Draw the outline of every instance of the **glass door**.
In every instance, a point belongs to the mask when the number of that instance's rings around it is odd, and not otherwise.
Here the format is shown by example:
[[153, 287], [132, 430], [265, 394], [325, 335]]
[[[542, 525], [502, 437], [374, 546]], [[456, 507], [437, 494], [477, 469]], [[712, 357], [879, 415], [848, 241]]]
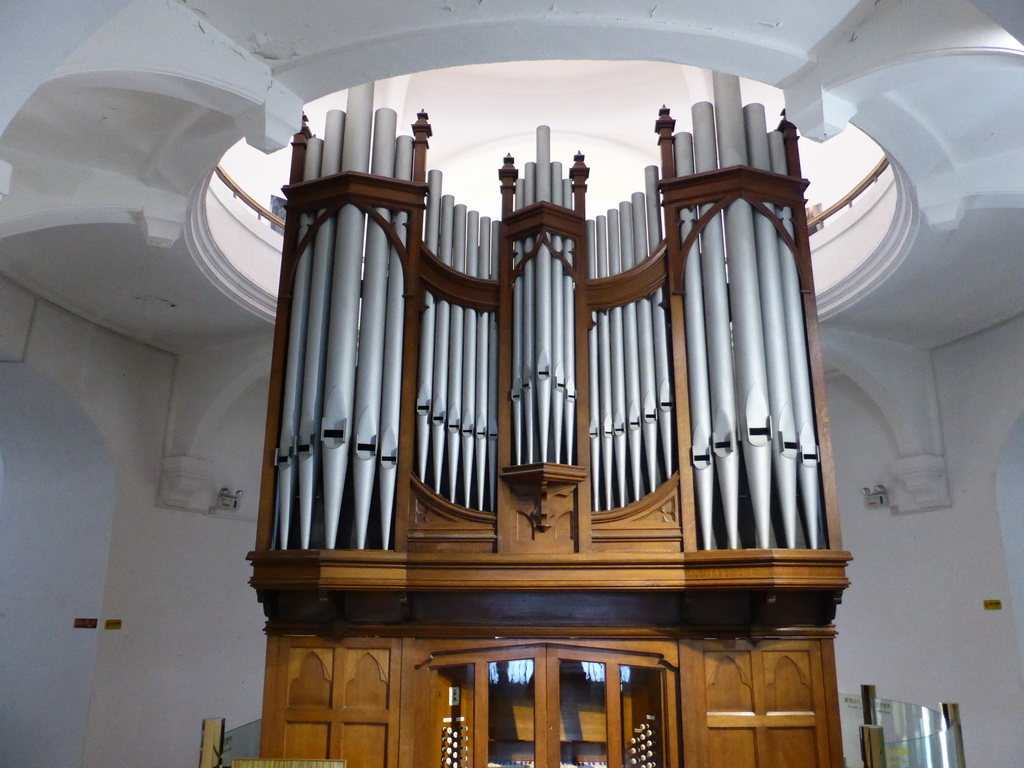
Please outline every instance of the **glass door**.
[[677, 768], [665, 739], [675, 724], [675, 707], [670, 705], [675, 691], [675, 669], [661, 662], [661, 656], [602, 649], [543, 644], [538, 646], [496, 647], [454, 653], [441, 664], [436, 653], [430, 666], [433, 713], [432, 763], [442, 768]]

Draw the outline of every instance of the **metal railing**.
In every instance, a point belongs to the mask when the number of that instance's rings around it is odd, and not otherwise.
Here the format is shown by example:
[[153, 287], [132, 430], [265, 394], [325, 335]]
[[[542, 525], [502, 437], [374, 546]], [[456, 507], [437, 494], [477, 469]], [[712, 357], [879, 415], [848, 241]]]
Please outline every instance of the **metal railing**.
[[223, 169], [219, 164], [215, 169], [216, 176], [225, 184], [235, 197], [256, 213], [257, 217], [281, 228], [283, 228], [285, 224], [284, 220], [267, 209], [242, 189]]
[[[808, 227], [811, 232], [818, 230], [827, 219], [853, 204], [855, 200], [874, 184], [889, 167], [889, 160], [884, 156], [866, 177], [838, 201], [822, 211], [808, 218]], [[279, 227], [284, 228], [284, 220], [267, 209], [240, 187], [219, 164], [215, 169], [215, 174], [228, 188], [236, 198], [256, 213], [257, 217]]]
[[867, 176], [838, 201], [819, 213], [809, 217], [807, 222], [809, 231], [813, 232], [819, 229], [827, 219], [853, 204], [856, 199], [875, 183], [889, 166], [889, 161], [887, 157], [883, 157]]

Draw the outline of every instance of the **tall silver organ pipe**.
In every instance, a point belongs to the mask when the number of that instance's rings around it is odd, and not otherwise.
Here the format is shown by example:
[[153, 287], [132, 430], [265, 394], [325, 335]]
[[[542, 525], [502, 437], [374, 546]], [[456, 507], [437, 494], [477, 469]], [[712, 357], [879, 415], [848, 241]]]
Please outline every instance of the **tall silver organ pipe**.
[[[565, 299], [563, 280], [564, 270], [561, 261], [549, 254], [550, 271], [551, 361], [551, 380], [553, 384], [550, 391], [551, 405], [550, 430], [552, 441], [550, 457], [553, 462], [569, 463], [562, 458], [562, 451], [565, 404], [565, 337], [563, 304]], [[562, 163], [554, 162], [549, 164], [552, 183], [551, 202], [563, 206]], [[558, 236], [551, 236], [554, 253], [569, 258], [569, 243]]]
[[[433, 390], [431, 412], [431, 453], [433, 469], [433, 487], [436, 492], [442, 493], [444, 454], [448, 400], [448, 362], [451, 309], [450, 303], [445, 300], [436, 300], [435, 330], [433, 360]], [[444, 195], [441, 200], [439, 249], [437, 255], [441, 262], [449, 266], [453, 266], [454, 196]]]
[[[488, 385], [489, 405], [487, 428], [490, 509], [496, 509], [497, 487], [498, 419], [498, 356], [499, 352], [498, 335], [498, 320], [496, 312], [488, 312], [490, 376]], [[497, 282], [499, 265], [498, 258], [500, 252], [501, 226], [500, 221], [492, 221], [490, 230], [491, 246], [490, 278]]]
[[[610, 509], [616, 506], [613, 496], [614, 450], [614, 426], [612, 380], [612, 361], [611, 322], [610, 311], [597, 312], [598, 352], [596, 357], [599, 374], [600, 398], [599, 402], [592, 397], [592, 410], [599, 413], [599, 426], [601, 437], [601, 476], [604, 492], [602, 496], [603, 508]], [[596, 270], [598, 278], [608, 277], [610, 269], [608, 245], [607, 216], [598, 216], [596, 220]]]
[[[389, 254], [383, 372], [381, 392], [381, 409], [378, 447], [379, 463], [380, 524], [382, 548], [389, 548], [396, 488], [398, 458], [405, 306], [405, 278], [397, 249], [392, 245]], [[412, 179], [413, 167], [413, 142], [410, 136], [399, 136], [396, 143], [395, 178], [408, 181]], [[394, 215], [397, 233], [404, 245], [409, 243], [409, 215], [404, 211]]]
[[[354, 524], [352, 536], [352, 547], [362, 550], [365, 546], [379, 445], [379, 432], [387, 293], [387, 283], [390, 249], [386, 233], [379, 225], [370, 222], [367, 229], [362, 272], [362, 293], [359, 319], [354, 418], [355, 435], [353, 476], [354, 488]], [[373, 129], [373, 148], [371, 172], [379, 176], [393, 176], [395, 168], [395, 151], [397, 115], [392, 109], [381, 109], [376, 112]], [[386, 217], [390, 216], [387, 209], [379, 208], [377, 212]]]
[[[299, 472], [299, 547], [305, 549], [309, 547], [314, 504], [319, 487], [321, 448], [320, 432], [323, 407], [325, 373], [324, 362], [326, 352], [332, 279], [334, 267], [334, 245], [337, 217], [333, 216], [322, 224], [314, 239], [309, 311], [306, 332], [305, 356], [303, 366], [302, 403], [300, 413], [300, 434], [297, 449]], [[326, 117], [321, 167], [321, 176], [337, 174], [341, 168], [342, 143], [346, 124], [346, 114], [332, 109]], [[285, 539], [282, 546], [287, 547], [289, 542]]]
[[[310, 300], [310, 286], [313, 254], [311, 245], [301, 254], [295, 271], [289, 327], [289, 337], [283, 393], [280, 435], [276, 459], [278, 476], [278, 523], [277, 534], [281, 549], [288, 547], [293, 501], [296, 495], [297, 451], [302, 400], [302, 366], [305, 352]], [[307, 143], [303, 180], [319, 178], [323, 149], [323, 140], [310, 139]], [[308, 215], [300, 228], [299, 238], [304, 236], [310, 223]]]
[[[672, 415], [673, 399], [668, 346], [668, 327], [663, 289], [659, 287], [651, 297], [656, 385], [655, 389], [658, 407], [657, 418], [665, 477], [671, 476], [674, 470], [674, 452], [672, 448]], [[657, 186], [659, 173], [657, 166], [647, 166], [645, 170], [646, 213], [648, 236], [648, 252], [652, 253], [662, 240], [663, 234], [661, 210], [659, 203], [660, 197]]]
[[[818, 548], [820, 519], [819, 454], [814, 411], [800, 281], [796, 263], [788, 248], [780, 237], [779, 260], [792, 387], [795, 428], [799, 444], [799, 460], [798, 475], [807, 536], [807, 548]], [[783, 174], [788, 173], [785, 149], [781, 134], [774, 132], [768, 136], [772, 172]], [[779, 211], [788, 233], [794, 234], [791, 209], [784, 207]]]
[[[349, 461], [349, 439], [352, 433], [360, 287], [364, 246], [365, 215], [354, 205], [342, 207], [338, 217], [325, 367], [324, 406], [321, 431], [323, 474], [323, 494], [326, 547], [335, 549]], [[367, 84], [350, 89], [342, 158], [342, 170], [365, 172], [369, 169], [373, 94], [373, 84]]]
[[[739, 457], [737, 453], [737, 423], [729, 300], [725, 260], [725, 245], [720, 216], [715, 216], [703, 229], [700, 240], [701, 277], [705, 307], [705, 328], [712, 423], [711, 447], [720, 488], [728, 548], [739, 548]], [[718, 169], [717, 144], [714, 129], [714, 108], [710, 103], [702, 102], [692, 106], [695, 169], [698, 173]], [[710, 209], [711, 205], [700, 207], [701, 216]]]
[[[693, 468], [695, 493], [701, 529], [702, 547], [710, 550], [713, 546], [714, 462], [712, 458], [712, 411], [710, 395], [704, 296], [699, 248], [695, 245], [686, 256], [684, 275], [684, 313], [686, 328], [688, 380], [691, 432], [691, 463]], [[675, 162], [678, 175], [694, 174], [693, 140], [691, 134], [681, 133], [675, 135]], [[694, 210], [686, 209], [682, 212], [681, 239], [685, 240], [694, 226]]]
[[[427, 290], [424, 295], [424, 307], [421, 317], [421, 335], [419, 349], [419, 362], [417, 382], [416, 416], [418, 477], [425, 479], [427, 474], [428, 451], [430, 440], [432, 419], [434, 334], [436, 310], [434, 295]], [[427, 207], [425, 221], [425, 244], [430, 253], [438, 256], [441, 211], [442, 175], [439, 170], [431, 170], [428, 174]]]
[[[729, 292], [735, 356], [735, 382], [742, 447], [753, 512], [757, 547], [770, 548], [771, 456], [771, 433], [756, 256], [751, 205], [742, 198], [729, 204], [725, 211], [725, 234], [729, 268]], [[721, 167], [746, 164], [747, 156], [739, 83], [737, 76], [715, 72], [713, 78], [716, 107], [716, 126]]]
[[[656, 385], [654, 355], [654, 328], [651, 298], [644, 298], [637, 302], [637, 316], [640, 393], [640, 413], [643, 438], [643, 451], [646, 462], [647, 478], [647, 491], [653, 491], [661, 482], [657, 468], [658, 440]], [[652, 254], [648, 244], [647, 221], [647, 208], [644, 192], [635, 192], [631, 198], [634, 260], [638, 263], [648, 258]]]
[[[791, 380], [786, 339], [786, 329], [777, 231], [771, 221], [762, 214], [754, 212], [754, 221], [763, 331], [772, 432], [772, 460], [786, 548], [796, 547], [797, 511], [796, 486], [798, 445], [793, 417]], [[749, 164], [761, 170], [770, 171], [771, 165], [764, 108], [761, 104], [749, 104], [743, 107]]]

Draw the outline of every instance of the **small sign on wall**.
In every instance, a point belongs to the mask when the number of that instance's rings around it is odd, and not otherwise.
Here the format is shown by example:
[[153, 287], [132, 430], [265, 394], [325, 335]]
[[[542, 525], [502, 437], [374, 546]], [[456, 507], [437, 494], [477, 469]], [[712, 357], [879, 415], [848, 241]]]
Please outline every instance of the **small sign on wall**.
[[109, 630], [118, 630], [122, 628], [122, 619], [105, 619], [104, 629]]
[[985, 600], [983, 604], [985, 610], [1001, 610], [1002, 608], [1001, 600]]
[[98, 619], [94, 618], [74, 618], [74, 628], [81, 628], [94, 629], [98, 627]]

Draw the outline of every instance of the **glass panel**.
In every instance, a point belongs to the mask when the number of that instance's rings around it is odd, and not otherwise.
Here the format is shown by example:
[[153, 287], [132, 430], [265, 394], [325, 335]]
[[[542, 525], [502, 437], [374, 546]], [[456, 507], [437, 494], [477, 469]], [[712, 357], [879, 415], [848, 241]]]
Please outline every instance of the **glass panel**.
[[964, 768], [960, 765], [956, 744], [956, 731], [946, 730], [916, 739], [885, 743], [886, 762], [887, 768]]
[[489, 768], [511, 767], [520, 768], [535, 768], [534, 722], [535, 718], [535, 691], [534, 662], [531, 658], [489, 663], [488, 704]]
[[230, 768], [235, 758], [254, 758], [259, 756], [259, 749], [261, 730], [261, 720], [257, 720], [227, 731], [224, 735], [221, 759], [222, 765]]
[[[940, 712], [919, 705], [876, 698], [874, 704], [876, 720], [883, 730], [888, 768], [960, 768], [957, 749], [957, 733], [955, 729], [947, 729]], [[862, 768], [863, 764], [860, 752], [860, 725], [864, 722], [860, 696], [841, 694], [841, 723], [846, 764], [849, 768]]]
[[435, 752], [439, 757], [435, 764], [445, 768], [466, 768], [473, 765], [473, 756], [471, 743], [473, 707], [473, 677], [474, 667], [470, 664], [437, 669], [435, 679], [435, 732], [440, 738], [435, 737]]
[[626, 768], [661, 768], [665, 765], [664, 754], [663, 671], [658, 669], [623, 665], [620, 669], [620, 683], [623, 736], [623, 763]]
[[561, 766], [586, 766], [590, 768], [605, 768], [607, 764], [607, 717], [605, 675], [605, 664], [585, 661], [561, 661], [559, 675], [559, 690], [561, 733]]

